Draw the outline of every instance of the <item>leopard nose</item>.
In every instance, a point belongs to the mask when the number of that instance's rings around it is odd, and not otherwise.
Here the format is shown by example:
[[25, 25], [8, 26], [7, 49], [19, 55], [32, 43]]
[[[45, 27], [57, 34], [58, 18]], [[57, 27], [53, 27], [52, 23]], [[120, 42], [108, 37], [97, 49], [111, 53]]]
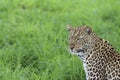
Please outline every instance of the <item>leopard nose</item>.
[[74, 48], [74, 46], [70, 46], [70, 49], [73, 50]]

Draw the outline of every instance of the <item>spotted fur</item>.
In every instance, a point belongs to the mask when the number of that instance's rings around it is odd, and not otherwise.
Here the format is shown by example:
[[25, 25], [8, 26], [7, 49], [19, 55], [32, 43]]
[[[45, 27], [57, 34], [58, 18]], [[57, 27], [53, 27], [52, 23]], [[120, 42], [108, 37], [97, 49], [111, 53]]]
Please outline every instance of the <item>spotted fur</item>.
[[106, 40], [100, 38], [94, 33], [90, 27], [84, 26], [79, 27], [75, 28], [73, 28], [69, 26], [68, 25], [69, 36], [69, 40], [68, 42], [70, 50], [71, 53], [74, 54], [78, 55], [82, 61], [84, 66], [84, 69], [86, 73], [86, 79], [89, 80], [120, 80], [120, 55]]

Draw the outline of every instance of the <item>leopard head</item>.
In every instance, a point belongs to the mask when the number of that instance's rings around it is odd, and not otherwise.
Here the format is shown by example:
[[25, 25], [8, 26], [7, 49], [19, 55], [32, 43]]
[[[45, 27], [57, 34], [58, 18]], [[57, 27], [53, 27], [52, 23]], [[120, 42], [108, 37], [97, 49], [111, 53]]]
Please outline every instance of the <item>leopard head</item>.
[[84, 58], [85, 54], [85, 53], [89, 48], [92, 43], [92, 36], [93, 32], [91, 28], [86, 26], [85, 26], [74, 28], [70, 26], [68, 26], [67, 29], [69, 32], [69, 37], [67, 38], [69, 38], [68, 42], [70, 51], [72, 54], [77, 54], [79, 57]]

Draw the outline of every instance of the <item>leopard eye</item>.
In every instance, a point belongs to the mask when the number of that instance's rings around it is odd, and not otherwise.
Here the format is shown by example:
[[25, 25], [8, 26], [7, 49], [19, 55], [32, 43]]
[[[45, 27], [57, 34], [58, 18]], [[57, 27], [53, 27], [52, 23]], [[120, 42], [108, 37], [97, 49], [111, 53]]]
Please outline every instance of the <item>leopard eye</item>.
[[82, 40], [83, 38], [84, 37], [80, 37], [76, 39], [78, 42]]
[[80, 41], [81, 39], [82, 38], [77, 38], [77, 41]]
[[77, 41], [81, 40], [79, 39], [81, 38], [77, 38]]

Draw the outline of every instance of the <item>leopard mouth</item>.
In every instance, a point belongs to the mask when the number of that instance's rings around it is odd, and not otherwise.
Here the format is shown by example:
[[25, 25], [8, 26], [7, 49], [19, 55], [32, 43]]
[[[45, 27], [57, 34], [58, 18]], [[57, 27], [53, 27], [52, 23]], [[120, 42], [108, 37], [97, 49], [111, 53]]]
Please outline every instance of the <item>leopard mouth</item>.
[[77, 55], [83, 62], [84, 58], [84, 53], [85, 51], [81, 49], [82, 50], [76, 51], [70, 49], [70, 51], [72, 55]]
[[78, 48], [77, 53], [82, 53], [80, 52], [84, 53], [84, 49], [79, 49]]
[[70, 49], [70, 52], [73, 54], [77, 54], [78, 55], [82, 53], [82, 54], [86, 51], [83, 49], [77, 49], [79, 50]]
[[70, 49], [71, 54], [76, 55], [81, 59], [83, 60], [84, 58], [84, 54], [85, 50], [83, 49], [73, 50], [75, 49]]

